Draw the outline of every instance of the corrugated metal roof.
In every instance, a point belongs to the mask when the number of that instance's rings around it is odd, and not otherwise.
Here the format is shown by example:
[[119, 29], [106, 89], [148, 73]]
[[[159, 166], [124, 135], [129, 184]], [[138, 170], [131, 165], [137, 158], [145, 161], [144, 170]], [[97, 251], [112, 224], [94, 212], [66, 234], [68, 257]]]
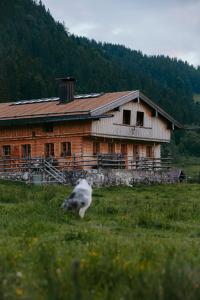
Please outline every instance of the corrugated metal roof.
[[141, 99], [159, 114], [178, 128], [184, 127], [174, 119], [161, 108], [148, 98], [139, 91], [125, 91], [121, 92], [117, 92], [101, 94], [97, 94], [77, 95], [75, 99], [68, 103], [60, 103], [59, 98], [39, 99], [27, 101], [21, 101], [9, 103], [0, 103], [0, 125], [7, 120], [13, 120], [41, 118], [47, 118], [54, 117], [83, 115], [94, 116], [100, 116], [111, 110], [128, 102], [135, 99]]
[[59, 104], [59, 100], [49, 101], [31, 103], [31, 99], [29, 103], [28, 103], [17, 105], [16, 106], [15, 102], [11, 103], [0, 103], [0, 120], [11, 119], [40, 117], [49, 116], [73, 114], [88, 114], [90, 111], [107, 104], [130, 93], [130, 92], [126, 91], [124, 92], [106, 93], [99, 96], [90, 98], [84, 98], [76, 99], [71, 102], [64, 104]]

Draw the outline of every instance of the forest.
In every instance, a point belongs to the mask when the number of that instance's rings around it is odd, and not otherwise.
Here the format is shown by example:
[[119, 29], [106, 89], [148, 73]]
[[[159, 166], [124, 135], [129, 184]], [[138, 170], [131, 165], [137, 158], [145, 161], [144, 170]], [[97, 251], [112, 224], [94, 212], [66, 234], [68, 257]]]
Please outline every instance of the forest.
[[[199, 126], [200, 105], [195, 104], [193, 96], [200, 94], [200, 67], [196, 68], [186, 62], [177, 59], [164, 56], [148, 56], [139, 51], [132, 50], [122, 45], [115, 45], [108, 43], [102, 43], [82, 37], [75, 36], [65, 25], [55, 21], [48, 10], [41, 1], [23, 0], [0, 0], [0, 102], [16, 101], [20, 99], [27, 99], [56, 96], [58, 93], [55, 79], [60, 76], [69, 75], [75, 77], [77, 81], [76, 92], [81, 93], [102, 92], [128, 90], [140, 90], [169, 113], [186, 127]], [[185, 155], [200, 156], [200, 132], [185, 130], [174, 135], [174, 142], [170, 150]]]

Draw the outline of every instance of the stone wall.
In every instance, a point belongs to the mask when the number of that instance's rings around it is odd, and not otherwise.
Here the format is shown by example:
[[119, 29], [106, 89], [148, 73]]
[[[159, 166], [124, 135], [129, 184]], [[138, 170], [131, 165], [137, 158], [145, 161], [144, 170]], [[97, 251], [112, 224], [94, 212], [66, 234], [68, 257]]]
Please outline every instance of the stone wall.
[[174, 183], [180, 180], [176, 177], [171, 176], [170, 172], [161, 170], [135, 170], [113, 169], [98, 169], [100, 170], [78, 171], [74, 171], [66, 173], [67, 179], [67, 183], [70, 184], [75, 185], [77, 180], [80, 178], [85, 178], [96, 187], [107, 186], [117, 186], [119, 185], [132, 186], [136, 184], [145, 184]]
[[[136, 170], [114, 169], [99, 169], [97, 170], [87, 170], [89, 171], [81, 170], [82, 171], [76, 170], [65, 173], [66, 181], [64, 184], [69, 185], [75, 185], [78, 179], [83, 178], [87, 179], [89, 183], [96, 187], [109, 186], [117, 186], [119, 185], [132, 186], [136, 184], [151, 184], [172, 183], [179, 182], [179, 172], [160, 170]], [[35, 173], [21, 172], [10, 174], [0, 174], [0, 179], [5, 179], [18, 181], [22, 181], [35, 184], [56, 183], [52, 181], [43, 171]]]

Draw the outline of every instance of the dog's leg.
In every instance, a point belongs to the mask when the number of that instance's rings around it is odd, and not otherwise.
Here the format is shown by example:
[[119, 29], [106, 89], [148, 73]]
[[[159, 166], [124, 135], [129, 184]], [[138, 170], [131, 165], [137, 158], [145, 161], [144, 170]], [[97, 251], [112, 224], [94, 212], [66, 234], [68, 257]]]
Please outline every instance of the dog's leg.
[[82, 218], [84, 218], [85, 213], [89, 206], [84, 206], [86, 207], [82, 207], [79, 211], [79, 216]]

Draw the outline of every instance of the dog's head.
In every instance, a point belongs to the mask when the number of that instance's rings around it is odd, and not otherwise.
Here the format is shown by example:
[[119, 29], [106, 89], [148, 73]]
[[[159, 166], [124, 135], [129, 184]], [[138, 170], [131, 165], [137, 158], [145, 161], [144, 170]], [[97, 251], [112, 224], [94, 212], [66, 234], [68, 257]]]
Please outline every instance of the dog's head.
[[74, 210], [78, 210], [80, 206], [81, 205], [77, 202], [79, 201], [73, 200], [75, 201], [69, 201], [68, 199], [66, 200], [65, 200], [61, 206], [61, 208], [65, 211]]
[[87, 177], [88, 178], [84, 179], [81, 178], [77, 180], [76, 185], [85, 185], [88, 186], [86, 185], [92, 186], [93, 182], [93, 180], [91, 178]]

